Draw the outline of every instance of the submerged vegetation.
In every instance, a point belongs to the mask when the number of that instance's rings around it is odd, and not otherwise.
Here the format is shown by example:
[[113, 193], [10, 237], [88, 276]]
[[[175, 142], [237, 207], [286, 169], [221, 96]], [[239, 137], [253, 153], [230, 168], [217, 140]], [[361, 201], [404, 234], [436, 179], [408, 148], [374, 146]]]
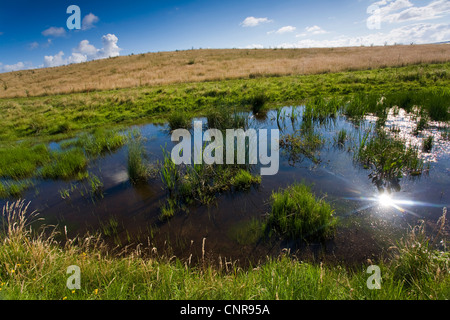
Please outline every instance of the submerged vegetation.
[[310, 124], [305, 126], [291, 134], [287, 134], [281, 137], [280, 142], [280, 146], [285, 152], [289, 160], [289, 163], [293, 165], [297, 163], [302, 161], [303, 157], [305, 157], [316, 163], [320, 162], [318, 152], [325, 142], [319, 133], [315, 132], [312, 124]]
[[361, 139], [357, 152], [355, 154], [355, 159], [364, 165], [364, 167], [371, 170], [370, 176], [379, 189], [385, 186], [389, 189], [398, 185], [397, 181], [404, 175], [417, 175], [421, 174], [424, 168], [424, 162], [419, 156], [419, 152], [417, 147], [410, 146], [406, 146], [405, 141], [392, 136], [383, 129], [378, 128], [374, 134], [370, 135], [372, 130], [368, 130]]
[[177, 165], [172, 161], [170, 153], [163, 148], [164, 159], [160, 165], [160, 174], [161, 180], [168, 193], [167, 203], [162, 206], [162, 217], [167, 218], [173, 216], [176, 210], [186, 208], [187, 205], [200, 204], [210, 204], [215, 198], [217, 194], [229, 191], [233, 189], [238, 190], [248, 190], [254, 185], [259, 185], [261, 182], [261, 177], [249, 173], [250, 167], [245, 165], [219, 165], [215, 164], [211, 165], [203, 163], [199, 164]]

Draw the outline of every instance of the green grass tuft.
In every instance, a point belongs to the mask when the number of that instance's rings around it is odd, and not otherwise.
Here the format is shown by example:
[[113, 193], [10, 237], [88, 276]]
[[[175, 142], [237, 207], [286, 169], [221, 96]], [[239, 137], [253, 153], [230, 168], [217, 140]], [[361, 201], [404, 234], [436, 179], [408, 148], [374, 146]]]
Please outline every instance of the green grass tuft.
[[325, 239], [333, 234], [336, 223], [336, 219], [334, 216], [334, 211], [327, 202], [322, 199], [317, 199], [308, 186], [297, 183], [277, 192], [273, 192], [270, 200], [271, 204], [271, 210], [267, 220], [264, 225], [264, 232], [269, 235], [275, 233], [288, 240], [321, 240]]

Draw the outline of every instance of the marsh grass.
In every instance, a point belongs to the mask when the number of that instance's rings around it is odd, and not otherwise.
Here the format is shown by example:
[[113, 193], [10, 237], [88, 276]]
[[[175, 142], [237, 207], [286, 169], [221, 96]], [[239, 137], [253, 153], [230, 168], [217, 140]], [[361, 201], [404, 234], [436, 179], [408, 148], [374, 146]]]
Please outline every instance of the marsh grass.
[[13, 197], [20, 197], [23, 193], [25, 191], [31, 187], [33, 186], [33, 182], [29, 180], [22, 180], [20, 181], [0, 181], [0, 198], [4, 198], [5, 199]]
[[448, 121], [450, 118], [450, 89], [443, 87], [434, 87], [418, 91], [411, 91], [405, 90], [393, 92], [386, 94], [384, 104], [388, 107], [398, 106], [408, 112], [412, 112], [414, 107], [418, 107], [422, 111], [422, 115], [425, 117], [435, 121]]
[[191, 129], [192, 127], [191, 117], [187, 113], [180, 111], [176, 111], [169, 115], [168, 119], [167, 119], [169, 127], [171, 131], [178, 129]]
[[284, 239], [291, 240], [323, 240], [333, 235], [334, 230], [336, 223], [336, 219], [334, 216], [334, 211], [328, 203], [323, 199], [317, 199], [311, 191], [310, 187], [303, 184], [296, 183], [284, 189], [272, 193], [270, 200], [271, 208], [267, 220], [263, 226], [264, 233], [269, 236], [275, 234], [280, 236]]
[[315, 122], [317, 121], [322, 124], [324, 122], [337, 117], [338, 113], [343, 106], [344, 100], [338, 98], [334, 96], [328, 99], [323, 98], [322, 95], [314, 98], [310, 99], [306, 102], [305, 107], [303, 114], [303, 121], [311, 121]]
[[240, 129], [238, 128], [246, 129], [248, 126], [248, 119], [243, 113], [239, 113], [236, 108], [220, 104], [216, 107], [209, 110], [206, 113], [207, 124], [209, 129], [217, 129], [223, 131], [227, 129]]
[[136, 184], [142, 183], [147, 181], [152, 175], [151, 167], [143, 144], [140, 135], [133, 135], [135, 136], [130, 136], [128, 144], [127, 167], [128, 175], [131, 183]]
[[249, 171], [242, 169], [236, 173], [232, 179], [231, 184], [237, 189], [244, 190], [248, 190], [253, 185], [259, 185], [261, 182], [261, 176], [252, 175]]
[[248, 103], [250, 104], [253, 114], [257, 114], [262, 111], [265, 105], [269, 99], [263, 92], [257, 92], [259, 93], [255, 93], [249, 100]]
[[346, 129], [343, 129], [339, 130], [335, 138], [334, 137], [335, 142], [339, 147], [343, 147], [348, 138], [348, 134]]
[[116, 130], [110, 129], [98, 128], [89, 133], [83, 133], [79, 135], [77, 139], [61, 143], [61, 148], [66, 149], [73, 147], [77, 147], [81, 148], [85, 151], [87, 155], [94, 157], [99, 156], [107, 152], [112, 152], [123, 146], [126, 143], [127, 139], [126, 135], [121, 133]]
[[32, 145], [31, 143], [21, 143], [8, 146], [4, 146], [0, 147], [0, 177], [18, 180], [25, 178], [29, 178], [34, 176], [37, 168], [49, 162], [51, 158], [51, 153], [45, 144]]
[[447, 277], [450, 272], [450, 257], [449, 253], [446, 249], [446, 242], [445, 233], [447, 208], [443, 208], [443, 213], [437, 222], [435, 228], [432, 233], [426, 232], [426, 222], [422, 220], [418, 225], [411, 227], [409, 231], [395, 246], [391, 247], [391, 253], [394, 257], [392, 265], [393, 269], [392, 277], [396, 281], [403, 283], [408, 288], [412, 288], [416, 296], [420, 296], [423, 291], [428, 291], [424, 285], [430, 282], [434, 282], [438, 283]]
[[304, 156], [315, 163], [319, 163], [320, 160], [318, 152], [325, 142], [320, 133], [317, 133], [314, 129], [314, 125], [309, 121], [304, 120], [302, 124], [302, 128], [291, 134], [286, 134], [281, 137], [280, 142], [280, 147], [287, 156], [290, 164], [293, 165], [302, 161]]
[[364, 167], [372, 171], [371, 176], [374, 182], [378, 184], [382, 184], [391, 180], [399, 179], [404, 175], [414, 175], [421, 174], [425, 165], [420, 158], [416, 147], [407, 147], [404, 140], [392, 136], [384, 130], [377, 128], [375, 133], [370, 135], [371, 129], [367, 130], [361, 140], [357, 151], [354, 158], [365, 166]]
[[87, 164], [87, 160], [84, 153], [82, 149], [78, 148], [75, 148], [64, 151], [57, 151], [51, 153], [51, 161], [47, 164], [42, 167], [39, 172], [40, 176], [45, 179], [66, 179], [64, 180], [75, 178], [85, 178], [87, 173], [86, 170]]
[[434, 139], [433, 135], [431, 135], [426, 138], [423, 139], [422, 150], [425, 152], [429, 152], [431, 151], [433, 147], [433, 143]]
[[161, 214], [165, 218], [172, 217], [177, 210], [186, 209], [188, 205], [203, 204], [208, 204], [212, 203], [218, 194], [231, 191], [248, 190], [254, 185], [259, 185], [261, 182], [261, 177], [252, 174], [248, 171], [250, 168], [244, 165], [219, 165], [221, 164], [210, 165], [203, 163], [197, 164], [177, 165], [172, 161], [170, 152], [162, 147], [164, 160], [159, 164], [160, 170], [160, 177], [163, 184], [168, 193], [167, 198], [167, 202], [163, 205]]
[[[153, 249], [140, 246], [122, 251], [111, 250], [99, 236], [88, 234], [74, 238], [68, 238], [62, 243], [57, 238], [56, 228], [34, 229], [33, 224], [39, 217], [36, 212], [28, 212], [28, 206], [23, 200], [3, 206], [0, 234], [0, 296], [5, 299], [63, 300], [116, 300], [129, 299], [194, 300], [212, 299], [229, 300], [239, 299], [243, 300], [308, 299], [326, 300], [345, 299], [398, 299], [450, 299], [448, 288], [450, 281], [448, 251], [436, 250], [434, 243], [441, 242], [442, 236], [431, 238], [420, 238], [418, 232], [405, 237], [404, 245], [397, 245], [391, 260], [385, 263], [379, 261], [382, 277], [381, 290], [369, 290], [366, 285], [368, 277], [365, 264], [361, 268], [349, 269], [344, 266], [332, 266], [302, 262], [286, 254], [264, 260], [260, 264], [244, 269], [235, 264], [223, 263], [216, 267], [211, 264], [192, 265], [175, 257], [155, 256]], [[69, 290], [66, 286], [68, 276], [66, 272], [69, 265], [78, 265], [82, 273], [81, 290]], [[251, 232], [241, 233], [246, 244], [247, 237]], [[251, 230], [258, 223], [250, 223], [246, 230]], [[113, 222], [110, 226], [119, 227]]]

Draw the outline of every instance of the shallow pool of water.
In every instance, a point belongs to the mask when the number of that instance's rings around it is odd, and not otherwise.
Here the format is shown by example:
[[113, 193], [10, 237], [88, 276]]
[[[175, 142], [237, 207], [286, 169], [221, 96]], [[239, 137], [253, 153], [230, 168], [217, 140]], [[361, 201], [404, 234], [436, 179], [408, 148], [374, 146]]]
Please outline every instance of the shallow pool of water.
[[[431, 134], [435, 137], [433, 151], [420, 155], [431, 164], [429, 171], [418, 177], [400, 179], [396, 191], [380, 201], [380, 192], [368, 176], [370, 172], [354, 162], [354, 151], [366, 129], [375, 123], [376, 118], [368, 117], [362, 122], [354, 123], [341, 116], [321, 124], [315, 124], [315, 130], [320, 133], [326, 142], [318, 152], [318, 161], [313, 161], [307, 157], [301, 157], [295, 163], [281, 150], [280, 171], [274, 176], [263, 176], [261, 185], [246, 192], [226, 193], [217, 196], [216, 202], [209, 206], [191, 206], [188, 213], [180, 213], [167, 222], [159, 221], [160, 207], [167, 195], [159, 177], [149, 180], [148, 184], [135, 186], [129, 182], [127, 170], [127, 146], [90, 162], [89, 170], [103, 181], [103, 195], [93, 197], [82, 184], [71, 181], [36, 181], [35, 187], [27, 191], [23, 196], [48, 224], [56, 224], [67, 229], [69, 236], [83, 234], [87, 231], [101, 230], [109, 243], [123, 245], [141, 243], [156, 248], [162, 253], [188, 259], [191, 255], [195, 260], [202, 256], [203, 238], [207, 256], [215, 261], [223, 260], [255, 263], [269, 255], [278, 255], [283, 248], [298, 250], [297, 255], [306, 259], [341, 261], [352, 263], [379, 256], [390, 245], [410, 226], [422, 218], [432, 224], [441, 216], [443, 207], [449, 206], [450, 174], [450, 144], [442, 136], [443, 124], [433, 123], [419, 135], [413, 135], [414, 120], [402, 112], [396, 115], [390, 114], [385, 125], [386, 131], [395, 127], [396, 133], [414, 145], [420, 145], [422, 138]], [[273, 191], [301, 181], [311, 185], [316, 197], [324, 197], [332, 204], [340, 221], [335, 237], [326, 243], [294, 244], [281, 241], [264, 241], [250, 242], [246, 240], [247, 225], [253, 218], [262, 219], [269, 210], [268, 200]], [[280, 114], [273, 110], [256, 117], [250, 113], [246, 114], [250, 127], [258, 129], [280, 129], [280, 135], [292, 133], [301, 127], [303, 107], [285, 107]], [[145, 147], [151, 161], [162, 160], [162, 146], [173, 147], [168, 126], [149, 124], [138, 127], [145, 142]], [[346, 130], [348, 138], [344, 145], [337, 145], [336, 140], [337, 132], [342, 129]], [[62, 189], [70, 190], [70, 197], [62, 198]], [[52, 143], [52, 149], [58, 149], [58, 143]], [[298, 115], [293, 121], [292, 114]], [[2, 205], [7, 201], [1, 200]]]

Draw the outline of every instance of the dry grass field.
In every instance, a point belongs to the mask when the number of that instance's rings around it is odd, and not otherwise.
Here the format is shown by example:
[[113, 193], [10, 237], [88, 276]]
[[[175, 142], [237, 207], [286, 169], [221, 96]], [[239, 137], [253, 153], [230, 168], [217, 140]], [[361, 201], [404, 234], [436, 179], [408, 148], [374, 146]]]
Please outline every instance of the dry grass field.
[[0, 98], [4, 98], [49, 95], [96, 90], [114, 89], [177, 83], [244, 78], [253, 78], [265, 76], [303, 75], [356, 70], [361, 70], [422, 63], [450, 62], [450, 44], [432, 44], [430, 45], [398, 45], [394, 46], [308, 49], [206, 49], [152, 53], [124, 56], [59, 67], [19, 71], [0, 74]]

